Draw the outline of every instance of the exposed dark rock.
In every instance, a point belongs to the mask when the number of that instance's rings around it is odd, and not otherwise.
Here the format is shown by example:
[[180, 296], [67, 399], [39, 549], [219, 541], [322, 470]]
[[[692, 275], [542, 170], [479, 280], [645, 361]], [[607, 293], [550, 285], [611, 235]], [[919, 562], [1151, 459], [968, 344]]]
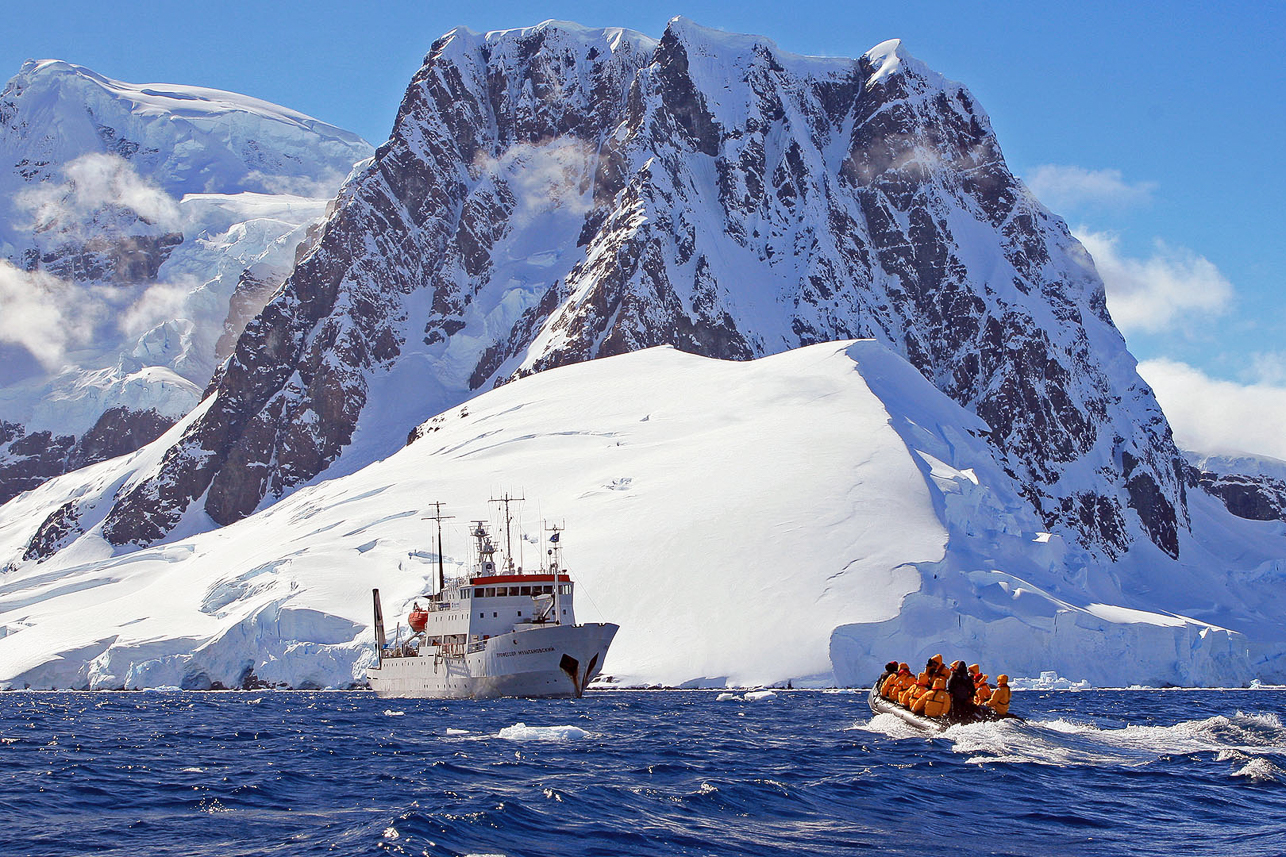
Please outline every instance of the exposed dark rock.
[[176, 422], [174, 418], [165, 416], [154, 410], [138, 411], [119, 406], [105, 410], [92, 428], [79, 438], [67, 461], [67, 469], [71, 470], [133, 452], [158, 438]]
[[0, 481], [0, 503], [4, 503], [23, 492], [37, 487], [48, 479], [66, 472], [68, 456], [75, 444], [75, 437], [66, 435], [55, 435], [48, 431], [26, 433], [22, 426], [12, 423], [0, 421]]
[[1286, 481], [1262, 474], [1245, 474], [1218, 472], [1190, 467], [1188, 471], [1192, 485], [1220, 499], [1232, 514], [1245, 519], [1264, 521], [1279, 520], [1286, 521]]
[[34, 489], [49, 479], [83, 466], [135, 451], [158, 437], [174, 423], [174, 419], [162, 415], [153, 410], [136, 411], [119, 407], [106, 410], [92, 428], [79, 438], [72, 435], [56, 435], [48, 431], [27, 433], [23, 426], [0, 420], [0, 503], [6, 502], [24, 491]]
[[228, 314], [223, 326], [223, 332], [215, 346], [215, 360], [220, 363], [230, 356], [237, 340], [244, 331], [246, 326], [264, 307], [275, 290], [279, 287], [284, 276], [272, 271], [266, 271], [259, 268], [249, 268], [239, 275], [236, 288], [230, 299]]
[[80, 534], [80, 513], [74, 501], [69, 501], [61, 506], [46, 519], [29, 542], [22, 557], [24, 561], [39, 560], [52, 556], [55, 552]]
[[161, 266], [176, 246], [183, 242], [183, 234], [176, 232], [157, 235], [127, 235], [116, 237], [94, 236], [85, 241], [70, 242], [44, 251], [39, 257], [38, 267], [60, 278], [76, 282], [101, 282], [134, 283], [155, 281]]
[[[901, 54], [792, 71], [792, 61], [763, 40], [731, 40], [678, 20], [656, 44], [542, 27], [485, 37], [457, 31], [435, 42], [402, 101], [391, 137], [362, 176], [347, 188], [306, 254], [235, 344], [206, 412], [166, 454], [159, 473], [119, 497], [103, 528], [112, 543], [145, 543], [163, 535], [198, 496], [217, 523], [230, 523], [324, 471], [346, 451], [382, 375], [410, 361], [431, 375], [421, 420], [467, 397], [470, 391], [561, 365], [663, 344], [713, 357], [740, 360], [820, 341], [873, 336], [902, 355], [937, 387], [988, 422], [988, 440], [1048, 526], [1107, 556], [1119, 556], [1140, 536], [1175, 556], [1188, 519], [1177, 451], [1153, 394], [1119, 358], [1126, 348], [1106, 313], [1102, 282], [1064, 224], [1031, 199], [1005, 164], [987, 117], [968, 92]], [[557, 204], [577, 212], [570, 231], [538, 237], [525, 233], [533, 206]], [[563, 199], [531, 198], [521, 178], [555, 166], [571, 184]], [[558, 265], [546, 278], [533, 274], [529, 262], [541, 250]], [[409, 424], [395, 428], [397, 438], [419, 436]]]

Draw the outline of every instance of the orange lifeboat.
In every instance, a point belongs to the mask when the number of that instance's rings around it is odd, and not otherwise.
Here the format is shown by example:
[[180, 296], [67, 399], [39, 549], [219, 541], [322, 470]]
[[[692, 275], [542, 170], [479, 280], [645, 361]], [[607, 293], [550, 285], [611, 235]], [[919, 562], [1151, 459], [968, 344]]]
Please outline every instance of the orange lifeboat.
[[410, 612], [408, 618], [408, 623], [411, 629], [415, 633], [420, 633], [424, 631], [427, 625], [428, 611], [416, 604]]

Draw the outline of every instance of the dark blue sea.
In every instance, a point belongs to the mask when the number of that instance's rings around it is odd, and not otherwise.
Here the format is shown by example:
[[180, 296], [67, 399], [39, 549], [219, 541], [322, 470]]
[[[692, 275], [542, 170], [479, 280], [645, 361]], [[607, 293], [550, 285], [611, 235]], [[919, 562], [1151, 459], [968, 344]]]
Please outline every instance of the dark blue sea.
[[1286, 691], [1034, 691], [1015, 694], [1014, 709], [1028, 721], [962, 726], [930, 739], [886, 714], [873, 720], [862, 693], [795, 691], [756, 701], [724, 700], [707, 691], [593, 692], [583, 700], [452, 702], [378, 699], [368, 693], [29, 693], [0, 693], [0, 853], [7, 855], [562, 855], [701, 855], [998, 854], [1169, 855], [1178, 851], [1244, 857], [1286, 854]]

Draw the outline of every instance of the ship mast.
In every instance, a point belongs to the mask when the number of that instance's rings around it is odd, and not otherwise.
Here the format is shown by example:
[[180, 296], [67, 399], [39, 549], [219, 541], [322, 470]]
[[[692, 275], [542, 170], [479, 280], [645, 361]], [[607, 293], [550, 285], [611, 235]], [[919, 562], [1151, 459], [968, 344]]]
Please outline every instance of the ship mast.
[[560, 605], [560, 592], [561, 584], [559, 578], [559, 572], [561, 565], [561, 542], [560, 535], [563, 528], [551, 524], [547, 529], [552, 534], [548, 540], [553, 546], [547, 550], [550, 558], [550, 570], [553, 575], [553, 606], [556, 624], [562, 624]]
[[486, 529], [486, 521], [475, 521], [472, 534], [476, 541], [477, 562], [475, 571], [469, 576], [489, 576], [495, 572], [495, 567], [493, 559], [494, 549]]
[[525, 500], [525, 497], [512, 497], [506, 492], [502, 498], [493, 498], [489, 502], [504, 505], [504, 510], [506, 537], [506, 562], [508, 574], [514, 573], [514, 563], [512, 546], [511, 527], [512, 519], [509, 506], [510, 502], [519, 502]]
[[442, 516], [441, 511], [442, 502], [436, 500], [433, 504], [435, 508], [435, 514], [423, 519], [437, 521], [437, 555], [438, 559], [437, 592], [440, 596], [445, 588], [442, 529], [442, 521], [453, 518], [453, 516]]

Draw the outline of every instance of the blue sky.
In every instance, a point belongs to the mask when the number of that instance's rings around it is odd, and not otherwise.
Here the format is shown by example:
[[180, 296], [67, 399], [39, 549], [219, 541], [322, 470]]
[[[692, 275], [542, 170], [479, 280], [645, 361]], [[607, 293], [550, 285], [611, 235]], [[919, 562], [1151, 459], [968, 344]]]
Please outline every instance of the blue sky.
[[[1086, 2], [1062, 5], [998, 2], [829, 3], [698, 2], [625, 6], [585, 2], [495, 2], [479, 4], [298, 2], [195, 4], [144, 2], [110, 4], [47, 0], [6, 9], [0, 40], [0, 77], [12, 76], [26, 58], [61, 58], [123, 81], [195, 84], [237, 91], [288, 106], [355, 131], [377, 145], [386, 136], [405, 87], [434, 38], [458, 24], [482, 31], [563, 18], [592, 26], [624, 26], [659, 36], [669, 18], [680, 13], [706, 26], [770, 36], [786, 51], [854, 57], [887, 38], [902, 38], [905, 49], [941, 73], [968, 86], [989, 113], [1009, 164], [1088, 243], [1109, 286], [1115, 318], [1181, 436], [1220, 430], [1209, 411], [1217, 400], [1228, 422], [1265, 421], [1254, 409], [1279, 398], [1286, 419], [1286, 185], [1280, 161], [1286, 146], [1286, 3]], [[1286, 458], [1285, 440], [1279, 448], [1255, 447]]]

